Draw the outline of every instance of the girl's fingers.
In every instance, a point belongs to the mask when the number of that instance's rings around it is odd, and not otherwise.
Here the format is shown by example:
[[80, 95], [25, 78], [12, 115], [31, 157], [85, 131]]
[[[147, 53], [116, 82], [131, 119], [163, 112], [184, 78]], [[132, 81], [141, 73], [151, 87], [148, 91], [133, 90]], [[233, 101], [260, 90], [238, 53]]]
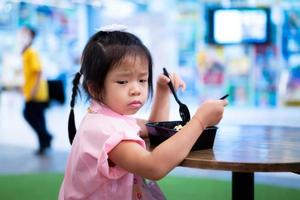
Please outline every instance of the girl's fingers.
[[223, 105], [226, 106], [228, 105], [228, 100], [224, 99], [226, 100], [221, 100], [223, 101]]
[[170, 77], [176, 91], [178, 88], [178, 81], [176, 75], [177, 74], [172, 73], [171, 72]]
[[168, 84], [171, 80], [175, 90], [179, 90], [177, 89], [182, 88], [182, 92], [183, 91], [186, 89], [186, 85], [184, 81], [176, 74], [175, 73], [171, 73], [169, 74], [170, 78], [169, 78], [166, 76], [162, 74], [161, 74], [159, 78], [160, 80], [159, 82], [163, 84]]
[[184, 91], [186, 87], [185, 83], [177, 74], [173, 73], [170, 75], [170, 76], [175, 89], [178, 90], [180, 88], [182, 88], [182, 91]]
[[159, 82], [163, 84], [168, 84], [170, 80], [168, 77], [162, 74], [159, 76]]
[[225, 98], [224, 100], [217, 100], [220, 101], [223, 106], [227, 106], [228, 102]]

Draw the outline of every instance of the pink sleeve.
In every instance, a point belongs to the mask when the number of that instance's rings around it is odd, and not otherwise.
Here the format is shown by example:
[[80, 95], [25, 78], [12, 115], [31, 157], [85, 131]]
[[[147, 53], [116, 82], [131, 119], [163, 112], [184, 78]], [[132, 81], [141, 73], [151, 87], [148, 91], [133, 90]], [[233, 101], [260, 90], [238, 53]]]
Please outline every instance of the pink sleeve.
[[111, 167], [109, 166], [108, 159], [108, 153], [117, 145], [123, 140], [130, 140], [134, 141], [140, 145], [145, 148], [145, 142], [140, 137], [136, 136], [129, 136], [125, 133], [123, 134], [114, 134], [106, 140], [106, 141], [103, 146], [102, 152], [98, 160], [98, 164], [97, 168], [98, 172], [102, 174], [104, 176], [110, 179], [118, 179], [127, 173], [129, 172], [117, 166]]

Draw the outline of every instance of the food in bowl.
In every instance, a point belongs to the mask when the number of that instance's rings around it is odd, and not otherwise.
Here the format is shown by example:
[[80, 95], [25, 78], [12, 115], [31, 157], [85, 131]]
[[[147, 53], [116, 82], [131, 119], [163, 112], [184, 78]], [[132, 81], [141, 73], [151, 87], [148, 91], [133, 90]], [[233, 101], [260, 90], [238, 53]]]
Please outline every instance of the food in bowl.
[[[172, 136], [177, 133], [177, 131], [181, 129], [183, 126], [182, 121], [166, 121], [164, 122], [156, 122], [146, 123], [146, 125], [148, 132], [150, 144], [152, 146], [156, 146], [158, 145]], [[192, 148], [192, 150], [210, 149], [214, 147], [213, 146], [217, 129], [216, 125], [215, 126], [207, 127], [199, 137], [196, 142]]]
[[183, 127], [180, 123], [178, 126], [177, 124], [174, 128], [174, 130], [178, 131], [182, 129]]

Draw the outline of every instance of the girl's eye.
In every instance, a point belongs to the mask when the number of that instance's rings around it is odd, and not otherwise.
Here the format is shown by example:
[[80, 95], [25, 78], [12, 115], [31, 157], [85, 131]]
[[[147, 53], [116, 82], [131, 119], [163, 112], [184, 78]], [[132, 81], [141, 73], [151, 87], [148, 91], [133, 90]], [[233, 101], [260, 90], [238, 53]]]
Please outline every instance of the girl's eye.
[[140, 82], [143, 83], [147, 82], [149, 80], [143, 79], [141, 79]]
[[128, 81], [115, 81], [119, 84], [124, 84], [128, 83]]

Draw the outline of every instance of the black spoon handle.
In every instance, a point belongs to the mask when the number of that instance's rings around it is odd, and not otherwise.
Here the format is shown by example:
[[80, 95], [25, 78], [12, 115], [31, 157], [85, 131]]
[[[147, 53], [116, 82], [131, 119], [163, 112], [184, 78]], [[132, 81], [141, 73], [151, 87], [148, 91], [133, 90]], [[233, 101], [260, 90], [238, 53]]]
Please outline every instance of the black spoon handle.
[[228, 94], [224, 95], [224, 96], [219, 99], [222, 100], [226, 99], [229, 95], [230, 94]]
[[[182, 104], [178, 98], [176, 92], [172, 83], [172, 82], [171, 80], [168, 84], [170, 89], [171, 89], [171, 93], [172, 92], [174, 96], [176, 101], [180, 104]], [[170, 77], [168, 71], [165, 69], [167, 68], [163, 68], [163, 71], [164, 75], [168, 77], [169, 79]]]

